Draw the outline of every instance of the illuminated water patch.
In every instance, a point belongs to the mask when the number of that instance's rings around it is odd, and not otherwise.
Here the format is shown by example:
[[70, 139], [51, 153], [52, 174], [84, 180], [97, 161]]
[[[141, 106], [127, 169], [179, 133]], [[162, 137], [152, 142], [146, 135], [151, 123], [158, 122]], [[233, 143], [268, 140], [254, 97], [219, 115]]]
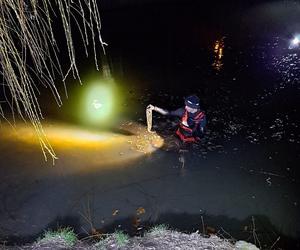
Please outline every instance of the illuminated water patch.
[[[160, 136], [155, 133], [149, 133], [144, 125], [132, 122], [125, 122], [118, 128], [120, 133], [109, 132], [90, 130], [75, 126], [53, 122], [44, 124], [45, 132], [49, 141], [58, 155], [59, 159], [56, 164], [63, 165], [63, 169], [68, 169], [73, 172], [76, 171], [87, 171], [101, 169], [107, 167], [112, 167], [123, 166], [126, 162], [131, 161], [152, 153], [164, 145], [164, 141]], [[22, 124], [18, 124], [14, 130], [8, 124], [1, 127], [2, 132], [0, 136], [1, 141], [14, 145], [12, 150], [17, 149], [20, 153], [17, 157], [27, 157], [27, 162], [31, 157], [40, 155], [42, 164], [42, 153], [35, 132], [30, 125]], [[25, 149], [22, 153], [22, 148]]]

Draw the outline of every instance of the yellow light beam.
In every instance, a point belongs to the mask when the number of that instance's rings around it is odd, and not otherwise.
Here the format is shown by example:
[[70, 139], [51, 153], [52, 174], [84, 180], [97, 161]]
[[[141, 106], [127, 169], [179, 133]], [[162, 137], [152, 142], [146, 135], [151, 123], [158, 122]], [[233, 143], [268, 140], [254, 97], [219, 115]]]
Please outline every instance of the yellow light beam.
[[[99, 169], [122, 166], [126, 163], [142, 157], [146, 154], [151, 154], [164, 145], [164, 141], [160, 136], [155, 133], [149, 133], [146, 127], [140, 124], [132, 122], [126, 122], [121, 125], [119, 129], [125, 133], [102, 132], [85, 129], [75, 126], [54, 122], [49, 122], [44, 125], [45, 132], [50, 142], [58, 153], [59, 159], [56, 163], [60, 165], [60, 161], [64, 161], [64, 166], [71, 171], [79, 170], [84, 172]], [[2, 125], [2, 132], [0, 136], [1, 141], [6, 141], [14, 144], [19, 147], [26, 145], [26, 152], [31, 149], [36, 155], [40, 154], [38, 143], [35, 132], [31, 127], [25, 124], [19, 123], [14, 130], [8, 125]], [[26, 156], [31, 158], [31, 153]]]

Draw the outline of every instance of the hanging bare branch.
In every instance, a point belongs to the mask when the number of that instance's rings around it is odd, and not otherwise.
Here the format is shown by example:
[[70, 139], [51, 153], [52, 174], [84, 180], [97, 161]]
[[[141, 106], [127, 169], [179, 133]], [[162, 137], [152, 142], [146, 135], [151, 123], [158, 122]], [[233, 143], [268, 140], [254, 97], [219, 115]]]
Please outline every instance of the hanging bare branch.
[[[98, 62], [96, 46], [98, 42], [103, 49], [105, 44], [101, 36], [101, 23], [99, 11], [96, 0], [9, 0], [0, 0], [0, 73], [3, 78], [1, 84], [5, 100], [0, 100], [5, 102], [9, 105], [13, 118], [17, 113], [21, 119], [30, 121], [35, 130], [46, 160], [49, 154], [53, 160], [57, 158], [55, 153], [48, 140], [42, 128], [41, 119], [43, 119], [42, 113], [37, 96], [39, 92], [38, 87], [41, 85], [50, 89], [58, 105], [62, 104], [61, 97], [56, 87], [56, 77], [59, 76], [64, 85], [65, 91], [67, 96], [65, 81], [68, 74], [72, 72], [73, 76], [81, 82], [79, 73], [76, 62], [76, 56], [73, 39], [73, 32], [80, 32], [85, 53], [88, 55], [88, 51], [89, 39], [93, 40], [91, 44], [93, 48], [95, 64], [98, 70]], [[54, 21], [62, 24], [69, 61], [69, 66], [67, 71], [63, 72], [59, 55], [60, 51], [56, 41], [55, 33], [53, 29]], [[3, 109], [0, 105], [0, 118], [5, 116]]]

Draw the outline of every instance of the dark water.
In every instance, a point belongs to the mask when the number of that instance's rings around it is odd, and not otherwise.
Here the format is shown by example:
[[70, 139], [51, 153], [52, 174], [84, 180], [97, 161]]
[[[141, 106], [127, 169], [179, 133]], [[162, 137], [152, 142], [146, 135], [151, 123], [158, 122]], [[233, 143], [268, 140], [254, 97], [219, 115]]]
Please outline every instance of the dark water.
[[[114, 78], [124, 91], [123, 110], [120, 116], [144, 122], [144, 110], [149, 103], [169, 109], [174, 109], [182, 105], [184, 96], [195, 92], [201, 99], [201, 104], [208, 117], [207, 133], [200, 146], [190, 147], [187, 152], [180, 152], [178, 148], [164, 148], [124, 169], [57, 177], [47, 177], [47, 170], [37, 168], [35, 176], [30, 180], [25, 170], [19, 174], [22, 164], [30, 166], [30, 162], [13, 162], [9, 156], [7, 160], [13, 167], [3, 173], [6, 182], [1, 185], [2, 200], [1, 217], [1, 235], [16, 240], [29, 239], [46, 228], [61, 225], [72, 225], [82, 235], [91, 229], [85, 218], [89, 216], [96, 228], [106, 231], [112, 231], [117, 228], [136, 233], [136, 223], [141, 231], [153, 224], [164, 223], [184, 231], [203, 231], [203, 225], [225, 236], [254, 242], [253, 233], [254, 224], [259, 239], [263, 247], [270, 247], [280, 237], [275, 247], [286, 249], [296, 249], [299, 245], [300, 222], [299, 213], [299, 180], [300, 140], [299, 133], [300, 67], [299, 50], [288, 50], [289, 40], [295, 31], [288, 33], [285, 24], [294, 21], [288, 10], [296, 9], [292, 6], [268, 5], [282, 13], [276, 23], [278, 13], [273, 11], [268, 18], [264, 14], [265, 5], [219, 4], [204, 8], [202, 4], [192, 1], [187, 4], [161, 4], [110, 9], [103, 13], [104, 38], [110, 44], [107, 56]], [[175, 128], [176, 120], [154, 115], [154, 129], [168, 141]], [[136, 210], [142, 206], [147, 213], [136, 217]], [[88, 72], [86, 65], [91, 65], [89, 61], [82, 60], [82, 68]], [[255, 25], [248, 20], [254, 12], [256, 19]], [[66, 116], [56, 112], [57, 117]], [[115, 210], [119, 211], [117, 215], [112, 215]]]

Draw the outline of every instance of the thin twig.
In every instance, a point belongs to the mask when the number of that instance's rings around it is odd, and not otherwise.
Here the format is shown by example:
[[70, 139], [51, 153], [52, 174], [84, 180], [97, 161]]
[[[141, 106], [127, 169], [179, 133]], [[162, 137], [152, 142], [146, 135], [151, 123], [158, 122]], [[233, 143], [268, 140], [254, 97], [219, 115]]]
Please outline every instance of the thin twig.
[[202, 233], [205, 234], [205, 229], [203, 217], [201, 214], [202, 229]]
[[254, 216], [252, 216], [252, 223], [253, 227], [252, 232], [254, 240], [254, 241], [255, 246], [258, 242], [258, 244], [261, 249], [261, 245], [260, 242], [256, 233], [256, 229]]
[[221, 229], [226, 235], [228, 235], [231, 239], [232, 240], [236, 241], [235, 240], [225, 229], [224, 230], [222, 226]]
[[270, 248], [271, 249], [275, 246], [280, 239], [280, 235], [275, 242], [274, 242]]

